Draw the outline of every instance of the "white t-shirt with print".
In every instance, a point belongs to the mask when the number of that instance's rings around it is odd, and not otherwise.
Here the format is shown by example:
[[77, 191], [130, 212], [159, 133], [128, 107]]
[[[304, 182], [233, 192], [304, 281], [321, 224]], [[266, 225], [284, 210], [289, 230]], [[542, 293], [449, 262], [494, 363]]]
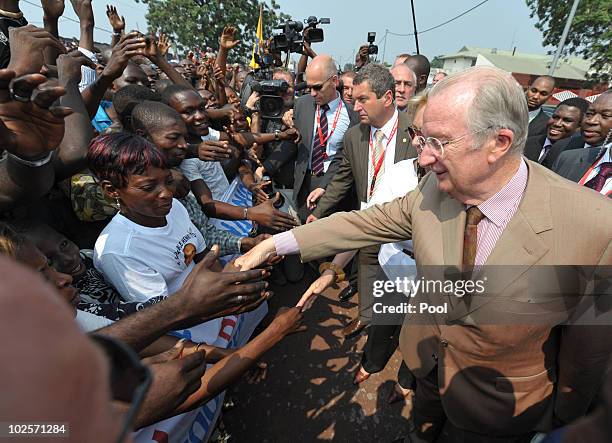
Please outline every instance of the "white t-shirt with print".
[[[180, 169], [184, 176], [191, 182], [198, 180], [203, 180], [211, 191], [213, 200], [221, 200], [223, 195], [229, 187], [229, 182], [224, 172], [220, 162], [215, 162], [203, 161], [197, 158], [190, 158], [182, 161], [180, 165]], [[203, 141], [219, 141], [220, 137], [220, 132], [209, 127], [209, 134], [201, 137]]]
[[115, 215], [97, 239], [94, 250], [94, 265], [103, 275], [106, 280], [115, 287], [125, 301], [145, 301], [153, 297], [172, 294], [178, 290], [194, 266], [193, 256], [203, 251], [206, 246], [202, 234], [192, 223], [184, 206], [177, 200], [173, 198], [172, 207], [166, 218], [167, 222], [165, 226], [156, 228], [144, 227], [133, 222], [119, 213]]

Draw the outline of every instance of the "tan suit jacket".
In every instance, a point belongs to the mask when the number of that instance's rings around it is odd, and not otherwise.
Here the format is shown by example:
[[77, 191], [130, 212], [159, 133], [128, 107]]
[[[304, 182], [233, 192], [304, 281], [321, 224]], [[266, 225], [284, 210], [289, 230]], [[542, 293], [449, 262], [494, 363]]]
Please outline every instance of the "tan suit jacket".
[[[487, 435], [503, 437], [550, 429], [553, 425], [553, 414], [557, 424], [570, 421], [585, 413], [600, 384], [612, 343], [611, 327], [575, 326], [554, 327], [566, 319], [577, 303], [587, 299], [588, 285], [576, 270], [563, 271], [547, 269], [556, 276], [533, 296], [534, 277], [528, 273], [540, 268], [535, 265], [576, 265], [608, 266], [612, 264], [612, 205], [609, 199], [566, 180], [528, 160], [528, 182], [523, 199], [486, 262], [485, 272], [504, 264], [495, 280], [494, 290], [482, 297], [447, 297], [450, 307], [448, 314], [442, 314], [425, 321], [423, 316], [406, 315], [400, 339], [400, 346], [405, 362], [417, 377], [424, 377], [437, 365], [439, 389], [446, 417], [460, 429]], [[366, 210], [340, 213], [293, 230], [304, 262], [352, 249], [412, 238], [416, 263], [422, 276], [432, 271], [432, 264], [459, 268], [462, 259], [463, 233], [466, 219], [465, 206], [437, 189], [437, 180], [432, 173], [422, 180], [417, 189], [402, 198]], [[445, 299], [443, 294], [426, 294], [426, 301]], [[564, 287], [566, 294], [559, 296], [560, 285]]]

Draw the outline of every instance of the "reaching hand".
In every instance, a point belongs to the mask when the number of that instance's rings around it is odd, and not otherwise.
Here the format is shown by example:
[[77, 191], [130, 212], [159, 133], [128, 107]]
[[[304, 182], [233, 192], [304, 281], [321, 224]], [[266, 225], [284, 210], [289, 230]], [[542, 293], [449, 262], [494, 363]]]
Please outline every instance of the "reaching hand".
[[234, 264], [244, 271], [251, 270], [267, 262], [276, 256], [276, 251], [273, 238], [268, 238], [260, 243], [252, 249], [236, 259]]
[[120, 17], [115, 6], [107, 5], [106, 8], [106, 14], [108, 18], [110, 24], [112, 28], [115, 33], [122, 33], [125, 28], [125, 20], [123, 16]]
[[288, 128], [280, 133], [279, 136], [281, 140], [287, 141], [291, 141], [296, 142], [299, 138], [300, 134], [296, 128]]
[[241, 241], [241, 252], [247, 252], [260, 243], [269, 238], [271, 238], [271, 234], [260, 234], [257, 236], [252, 238], [250, 237], [244, 237]]
[[325, 189], [321, 188], [316, 188], [309, 194], [306, 200], [307, 206], [307, 208], [311, 211], [315, 208], [316, 208], [318, 200], [325, 194]]
[[255, 109], [258, 102], [259, 102], [260, 96], [259, 92], [255, 91], [253, 91], [247, 100], [245, 106], [248, 109], [254, 110]]
[[255, 198], [257, 203], [258, 204], [266, 202], [269, 198], [268, 195], [262, 188], [271, 184], [271, 181], [267, 180], [268, 181], [261, 181], [251, 184], [248, 188]]
[[199, 318], [208, 319], [250, 311], [266, 300], [269, 294], [266, 290], [267, 283], [261, 280], [270, 274], [265, 270], [252, 270], [245, 272], [214, 272], [210, 270], [218, 257], [219, 247], [215, 244], [210, 251], [199, 264], [198, 263], [189, 275], [178, 292], [172, 297], [181, 297], [182, 312], [189, 313], [192, 318]]
[[285, 112], [282, 117], [282, 123], [289, 128], [293, 128], [294, 126], [294, 114], [293, 109], [290, 109]]
[[67, 81], [80, 82], [81, 78], [81, 66], [86, 66], [92, 69], [96, 69], [96, 64], [82, 53], [78, 51], [74, 51], [68, 54], [61, 54], [57, 59], [58, 79], [62, 82]]
[[171, 44], [169, 38], [166, 34], [162, 33], [161, 32], [157, 43], [158, 51], [159, 55], [163, 57], [164, 56], [166, 55]]
[[307, 218], [306, 220], [306, 224], [313, 222], [319, 219], [311, 213]]
[[300, 308], [296, 307], [291, 308], [285, 307], [281, 307], [269, 327], [275, 328], [283, 337], [293, 333], [306, 331], [306, 327], [301, 324], [303, 316]]
[[222, 161], [230, 158], [232, 152], [227, 141], [202, 141], [198, 146], [198, 158], [203, 161]]
[[94, 25], [94, 17], [91, 0], [70, 0], [74, 11], [78, 18], [81, 24], [86, 23], [92, 26]]
[[113, 79], [119, 78], [125, 69], [131, 57], [138, 55], [145, 55], [145, 49], [146, 45], [145, 38], [140, 35], [136, 32], [132, 32], [125, 35], [113, 49], [112, 54], [104, 71], [104, 73]]
[[44, 18], [48, 20], [56, 20], [63, 15], [65, 8], [64, 0], [41, 0], [43, 10]]
[[23, 27], [9, 29], [9, 41], [11, 53], [11, 58], [8, 67], [9, 70], [14, 71], [16, 78], [28, 74], [39, 73], [43, 65], [44, 61], [43, 51], [47, 46], [51, 46], [58, 50], [60, 54], [65, 54], [66, 50], [59, 40], [45, 30], [32, 25], [28, 25]]
[[232, 49], [240, 43], [240, 41], [235, 39], [235, 35], [237, 30], [236, 28], [231, 26], [226, 26], [223, 30], [222, 34], [220, 38], [220, 47], [228, 51]]
[[63, 139], [65, 123], [64, 118], [72, 113], [72, 109], [65, 107], [51, 107], [54, 102], [65, 93], [65, 89], [49, 81], [42, 74], [31, 74], [16, 78], [14, 72], [10, 70], [0, 70], [0, 145], [9, 152], [23, 159], [36, 159], [57, 148]]
[[356, 65], [358, 66], [362, 66], [368, 63], [369, 60], [368, 45], [362, 45], [360, 48], [356, 57]]
[[320, 294], [326, 289], [330, 287], [335, 283], [336, 279], [336, 274], [331, 270], [326, 270], [318, 279], [314, 281], [302, 296], [296, 305], [296, 307], [301, 308], [302, 312], [310, 309], [316, 298], [315, 296]]
[[249, 219], [256, 222], [261, 225], [279, 231], [283, 231], [291, 229], [296, 226], [298, 226], [298, 222], [289, 214], [278, 210], [272, 206], [279, 200], [280, 196], [278, 193], [275, 197], [249, 209], [248, 212]]
[[225, 83], [225, 75], [222, 70], [219, 66], [215, 64], [213, 69], [214, 73], [214, 77], [218, 83], [221, 87], [224, 87]]
[[141, 426], [159, 421], [168, 416], [182, 404], [201, 387], [201, 380], [206, 370], [205, 352], [203, 350], [181, 357], [182, 350], [185, 345], [184, 341], [179, 341], [173, 348], [159, 355], [143, 360], [149, 367], [153, 376], [153, 381], [140, 410], [138, 416], [138, 424]]

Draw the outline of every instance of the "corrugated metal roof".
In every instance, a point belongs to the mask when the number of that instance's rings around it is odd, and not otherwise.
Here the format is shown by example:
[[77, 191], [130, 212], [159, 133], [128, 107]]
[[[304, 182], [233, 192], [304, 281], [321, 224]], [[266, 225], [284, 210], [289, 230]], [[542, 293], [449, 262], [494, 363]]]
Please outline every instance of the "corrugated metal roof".
[[[449, 59], [462, 57], [477, 58], [479, 54], [489, 60], [493, 65], [509, 72], [536, 75], [546, 75], [548, 73], [553, 56], [547, 55], [524, 53], [516, 51], [514, 57], [511, 51], [496, 49], [465, 46], [460, 49], [458, 53], [442, 57], [442, 59]], [[574, 57], [567, 57], [560, 60], [555, 73], [555, 77], [560, 78], [580, 80], [584, 80], [590, 65], [590, 61]]]

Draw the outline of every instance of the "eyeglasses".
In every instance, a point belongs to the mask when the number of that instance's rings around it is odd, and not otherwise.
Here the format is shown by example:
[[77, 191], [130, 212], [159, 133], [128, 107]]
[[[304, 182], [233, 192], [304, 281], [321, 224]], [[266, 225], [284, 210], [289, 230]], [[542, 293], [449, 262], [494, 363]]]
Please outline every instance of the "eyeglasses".
[[455, 143], [461, 140], [470, 135], [474, 135], [488, 130], [493, 127], [489, 127], [475, 131], [469, 132], [457, 138], [451, 140], [443, 141], [433, 137], [425, 137], [418, 131], [420, 134], [416, 133], [417, 129], [413, 128], [415, 131], [415, 135], [417, 135], [416, 143], [415, 147], [419, 155], [423, 152], [426, 146], [428, 146], [441, 157], [445, 156], [444, 155], [444, 147], [451, 144]]
[[124, 441], [129, 432], [133, 432], [133, 423], [149, 389], [152, 379], [151, 371], [141, 363], [136, 353], [126, 345], [109, 337], [93, 334], [89, 337], [102, 349], [109, 361], [110, 373], [110, 384], [113, 400], [129, 404], [129, 408], [126, 414], [121, 431], [116, 441], [120, 443]]
[[336, 74], [334, 74], [328, 78], [323, 82], [319, 84], [316, 84], [308, 86], [311, 90], [318, 91], [320, 91], [329, 80], [333, 78]]

